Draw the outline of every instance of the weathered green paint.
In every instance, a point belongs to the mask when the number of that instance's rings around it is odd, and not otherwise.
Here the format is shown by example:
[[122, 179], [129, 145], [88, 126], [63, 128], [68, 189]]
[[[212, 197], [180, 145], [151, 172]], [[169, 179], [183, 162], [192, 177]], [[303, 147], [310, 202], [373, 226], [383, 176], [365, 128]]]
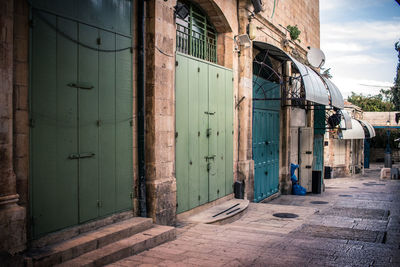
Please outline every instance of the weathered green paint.
[[[280, 100], [255, 100], [253, 103], [253, 118], [252, 141], [254, 168], [254, 201], [258, 202], [270, 196], [278, 191], [279, 181], [279, 136]], [[253, 76], [253, 98], [280, 98], [280, 88], [279, 84], [271, 82], [257, 76]]]
[[[76, 130], [77, 126], [77, 91], [66, 86], [67, 82], [77, 79], [76, 67], [77, 61], [77, 52], [76, 45], [68, 42], [63, 38], [57, 38], [57, 34], [41, 21], [38, 21], [32, 31], [32, 46], [34, 53], [32, 54], [31, 91], [30, 109], [33, 128], [31, 128], [31, 157], [30, 172], [33, 179], [31, 185], [32, 194], [31, 199], [34, 229], [36, 235], [78, 223], [77, 186], [78, 161], [68, 160], [68, 154], [76, 152], [77, 138]], [[76, 27], [71, 23], [64, 20], [58, 20], [60, 27], [72, 36], [77, 36]], [[56, 23], [56, 17], [46, 15], [46, 19], [52, 23]]]
[[231, 193], [233, 180], [233, 143], [232, 139], [233, 121], [233, 94], [232, 71], [182, 54], [177, 54], [176, 79], [176, 167], [178, 213], [188, 210]]
[[[35, 15], [36, 10], [32, 15], [35, 22], [32, 31], [31, 47], [32, 51], [30, 97], [31, 135], [31, 213], [33, 221], [32, 237], [36, 238], [44, 234], [91, 220], [116, 212], [132, 208], [132, 185], [133, 179], [132, 156], [132, 76], [131, 55], [129, 51], [106, 53], [83, 47], [65, 37], [50, 27]], [[42, 12], [43, 17], [73, 39], [79, 40], [96, 48], [98, 36], [101, 38], [100, 49], [113, 49], [119, 46], [131, 46], [131, 39], [120, 35], [68, 19]], [[70, 159], [70, 155], [79, 155], [94, 153], [92, 157]], [[70, 83], [90, 85], [91, 89], [72, 87]]]

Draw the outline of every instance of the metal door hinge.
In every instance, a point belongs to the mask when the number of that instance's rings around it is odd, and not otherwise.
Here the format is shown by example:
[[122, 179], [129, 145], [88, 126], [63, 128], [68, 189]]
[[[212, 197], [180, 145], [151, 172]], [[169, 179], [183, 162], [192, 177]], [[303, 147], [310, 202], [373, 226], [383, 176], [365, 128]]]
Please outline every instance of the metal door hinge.
[[207, 161], [211, 159], [215, 160], [213, 159], [215, 159], [216, 155], [211, 155], [213, 156], [206, 156], [204, 157], [206, 160]]
[[206, 133], [207, 137], [211, 136], [212, 132], [212, 129], [210, 128], [207, 129], [207, 135]]
[[36, 22], [34, 19], [30, 19], [32, 20], [29, 20], [29, 27], [32, 28], [35, 26]]
[[29, 126], [30, 128], [34, 128], [35, 126], [35, 121], [32, 117], [29, 121]]
[[211, 168], [211, 163], [207, 163], [207, 172], [210, 172]]
[[101, 39], [99, 36], [96, 40], [97, 45], [101, 45]]
[[101, 120], [97, 120], [97, 125], [99, 128], [102, 124], [102, 121]]
[[83, 82], [78, 83], [74, 82], [67, 84], [69, 87], [73, 87], [75, 88], [89, 90], [94, 88], [94, 86], [88, 84]]
[[178, 132], [175, 133], [175, 138], [179, 137], [178, 136]]
[[133, 199], [134, 197], [134, 196], [133, 192], [130, 192], [130, 198]]
[[73, 153], [68, 156], [69, 159], [74, 159], [87, 158], [94, 157], [95, 155], [95, 153], [89, 152], [85, 153]]
[[175, 63], [175, 66], [178, 66], [179, 64], [179, 62], [177, 60]]
[[102, 202], [99, 200], [97, 200], [97, 205], [98, 207], [102, 207]]

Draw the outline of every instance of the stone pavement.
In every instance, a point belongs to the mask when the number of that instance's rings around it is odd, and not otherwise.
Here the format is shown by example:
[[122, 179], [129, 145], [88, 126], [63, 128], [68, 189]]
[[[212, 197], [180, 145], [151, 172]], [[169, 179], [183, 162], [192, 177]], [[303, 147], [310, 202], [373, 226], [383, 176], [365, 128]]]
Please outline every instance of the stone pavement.
[[[320, 195], [295, 196], [284, 195], [268, 203], [251, 203], [245, 214], [235, 222], [223, 225], [193, 224], [182, 224], [178, 229], [178, 236], [175, 240], [115, 263], [109, 266], [260, 266], [400, 266], [400, 180], [379, 180], [379, 169], [366, 170], [366, 175], [350, 178], [341, 178], [325, 180], [326, 191]], [[278, 218], [273, 216], [274, 213], [292, 213], [282, 215], [297, 218]]]

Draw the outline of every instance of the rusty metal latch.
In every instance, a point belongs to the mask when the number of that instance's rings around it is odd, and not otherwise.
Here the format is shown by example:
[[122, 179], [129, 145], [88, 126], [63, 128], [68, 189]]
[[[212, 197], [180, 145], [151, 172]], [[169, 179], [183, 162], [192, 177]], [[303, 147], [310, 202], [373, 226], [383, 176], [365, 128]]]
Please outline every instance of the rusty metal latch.
[[89, 90], [94, 88], [94, 86], [88, 84], [88, 83], [81, 82], [79, 83], [72, 83], [66, 84], [70, 87], [74, 87], [75, 88]]
[[71, 159], [89, 158], [94, 157], [95, 155], [95, 153], [89, 152], [87, 153], [74, 153], [70, 154], [68, 158]]
[[209, 128], [207, 130], [206, 136], [207, 134], [207, 137], [211, 136], [212, 132], [212, 130], [213, 129]]
[[211, 159], [214, 160], [216, 156], [217, 155], [213, 155], [211, 156], [206, 156], [204, 157], [206, 160], [207, 161]]
[[310, 165], [306, 165], [305, 168], [310, 169], [313, 167]]
[[312, 154], [312, 151], [306, 151], [306, 154]]
[[208, 115], [213, 115], [217, 112], [211, 112], [205, 111], [204, 113]]

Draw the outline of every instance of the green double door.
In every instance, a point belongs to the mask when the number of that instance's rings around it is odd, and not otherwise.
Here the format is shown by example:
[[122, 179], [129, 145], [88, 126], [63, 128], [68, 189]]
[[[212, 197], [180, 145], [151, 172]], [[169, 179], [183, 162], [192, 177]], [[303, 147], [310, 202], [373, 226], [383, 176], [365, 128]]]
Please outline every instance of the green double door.
[[232, 193], [233, 174], [233, 71], [192, 57], [177, 53], [176, 60], [176, 157], [177, 203], [177, 212], [180, 213]]
[[35, 10], [33, 17], [31, 48], [30, 92], [31, 156], [30, 172], [31, 178], [31, 213], [33, 238], [64, 228], [132, 208], [133, 159], [132, 142], [132, 55], [129, 50], [113, 51], [117, 49], [131, 46], [131, 38], [69, 19], [43, 12], [38, 15]]

